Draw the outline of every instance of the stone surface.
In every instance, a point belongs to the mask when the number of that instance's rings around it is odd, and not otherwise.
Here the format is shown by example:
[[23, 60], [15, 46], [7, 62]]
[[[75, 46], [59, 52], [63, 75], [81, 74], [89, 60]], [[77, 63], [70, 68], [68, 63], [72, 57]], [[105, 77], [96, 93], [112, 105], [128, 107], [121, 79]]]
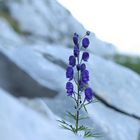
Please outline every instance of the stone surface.
[[46, 117], [41, 116], [41, 115], [29, 108], [25, 106], [18, 101], [14, 98], [1, 89], [0, 90], [0, 139], [3, 140], [58, 140], [59, 137], [59, 139], [72, 140], [70, 139], [77, 140], [82, 140], [82, 138], [74, 136], [75, 135], [71, 133], [63, 130], [58, 127], [56, 123], [54, 115], [52, 120]]
[[[70, 14], [71, 13], [62, 6], [55, 0], [38, 0], [40, 1], [34, 0], [20, 0], [20, 2], [14, 0], [10, 0], [7, 4], [11, 14], [15, 20], [17, 20], [20, 25], [21, 30], [28, 36], [28, 39], [33, 42], [40, 42], [40, 40], [44, 42], [48, 42], [54, 44], [70, 47], [72, 46], [71, 42], [72, 41], [68, 39], [73, 35], [74, 31], [83, 36], [87, 30]], [[93, 33], [91, 33], [90, 38], [90, 39], [92, 46], [89, 50], [94, 53], [97, 54], [102, 55], [113, 54], [117, 52], [116, 47], [112, 44], [101, 40]]]
[[[6, 3], [12, 16], [17, 20], [23, 33], [22, 36], [17, 34], [3, 19], [0, 19], [0, 87], [10, 92], [10, 94], [18, 96], [35, 97], [56, 97], [53, 99], [48, 99], [29, 101], [22, 99], [26, 107], [25, 107], [15, 100], [7, 95], [1, 89], [0, 100], [0, 121], [0, 129], [4, 130], [0, 134], [0, 139], [4, 140], [17, 139], [44, 140], [44, 138], [54, 140], [57, 138], [51, 133], [53, 128], [58, 135], [60, 133], [60, 139], [64, 139], [65, 137], [60, 131], [55, 129], [55, 125], [51, 126], [49, 121], [54, 119], [55, 115], [65, 118], [64, 112], [68, 110], [72, 110], [73, 102], [67, 97], [64, 89], [66, 81], [65, 74], [65, 69], [67, 65], [67, 61], [73, 50], [65, 46], [71, 47], [72, 42], [71, 40], [73, 32], [77, 32], [83, 34], [85, 30], [82, 25], [75, 20], [68, 11], [61, 6], [54, 0], [42, 0], [36, 1], [30, 0], [22, 0], [18, 1], [12, 0], [8, 0]], [[111, 105], [131, 114], [140, 116], [139, 104], [140, 98], [140, 76], [128, 69], [94, 55], [92, 53], [102, 55], [112, 54], [116, 52], [113, 45], [102, 41], [97, 38], [93, 32], [90, 39], [91, 43], [89, 49], [91, 53], [89, 62], [88, 67], [90, 71], [90, 85], [95, 90], [96, 94], [102, 98]], [[88, 111], [89, 109], [90, 120], [85, 122], [98, 131], [103, 133], [105, 135], [99, 139], [106, 140], [137, 140], [140, 127], [139, 122], [135, 119], [122, 114], [106, 106], [102, 102], [89, 106]], [[46, 115], [38, 116], [45, 119], [48, 117], [46, 123], [49, 124], [47, 128], [43, 121], [34, 115], [38, 113], [33, 113], [29, 107], [36, 110]], [[52, 113], [50, 113], [49, 108], [55, 113], [54, 117]], [[14, 112], [12, 113], [9, 121], [9, 111]], [[39, 135], [36, 137], [31, 135], [31, 133]], [[50, 107], [45, 108], [44, 102]], [[31, 114], [31, 117], [27, 118], [27, 114]], [[46, 132], [50, 135], [46, 138]], [[32, 130], [32, 124], [35, 125]], [[56, 25], [60, 25], [59, 29]], [[19, 116], [23, 116], [22, 120]], [[11, 131], [15, 130], [13, 134]], [[47, 113], [52, 115], [48, 116]], [[8, 132], [9, 136], [6, 135]]]

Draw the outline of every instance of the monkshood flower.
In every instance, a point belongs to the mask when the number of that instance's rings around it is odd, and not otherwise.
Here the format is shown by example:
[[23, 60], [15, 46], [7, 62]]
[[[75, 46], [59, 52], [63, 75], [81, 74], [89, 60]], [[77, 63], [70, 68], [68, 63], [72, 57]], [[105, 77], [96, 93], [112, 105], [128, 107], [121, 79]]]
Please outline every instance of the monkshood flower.
[[71, 96], [73, 93], [73, 84], [71, 82], [67, 82], [66, 84], [67, 94], [69, 96]]
[[91, 101], [93, 96], [93, 92], [91, 88], [89, 88], [89, 87], [85, 89], [85, 98], [89, 103]]
[[76, 33], [74, 33], [73, 40], [74, 44], [77, 45], [78, 45], [78, 39], [79, 35]]
[[88, 47], [90, 43], [88, 38], [86, 36], [82, 41], [82, 45], [85, 49], [86, 48]]
[[74, 50], [73, 53], [74, 51], [74, 56], [77, 57], [79, 56], [79, 46], [77, 45], [74, 46]]
[[66, 78], [69, 78], [69, 81], [73, 79], [73, 76], [74, 72], [72, 67], [68, 66], [66, 70]]
[[[66, 71], [66, 78], [68, 78], [68, 80], [66, 84], [66, 88], [67, 96], [72, 97], [70, 98], [74, 99], [75, 105], [74, 107], [76, 112], [74, 113], [68, 112], [68, 115], [74, 119], [75, 123], [75, 125], [69, 124], [64, 121], [59, 121], [62, 123], [62, 127], [66, 129], [70, 130], [76, 134], [78, 134], [79, 131], [84, 131], [84, 137], [88, 137], [93, 136], [93, 135], [89, 128], [85, 127], [83, 126], [85, 125], [79, 125], [79, 121], [81, 120], [80, 110], [84, 108], [86, 112], [86, 105], [87, 105], [93, 101], [93, 93], [92, 89], [89, 85], [90, 75], [87, 67], [86, 64], [89, 58], [89, 54], [87, 50], [90, 44], [88, 37], [90, 34], [90, 32], [88, 30], [85, 35], [81, 38], [77, 33], [74, 33], [73, 38], [73, 46], [74, 46], [73, 50], [73, 54], [69, 56], [69, 62]], [[79, 54], [81, 53], [82, 55]], [[74, 85], [75, 82], [75, 87]], [[85, 51], [82, 51], [83, 50]]]
[[76, 60], [74, 56], [72, 54], [69, 58], [69, 65], [70, 65], [74, 67], [76, 63]]
[[81, 78], [83, 83], [87, 84], [89, 80], [89, 74], [88, 70], [83, 70], [81, 73]]
[[84, 52], [82, 56], [82, 60], [87, 61], [88, 61], [89, 57], [89, 53], [88, 52]]

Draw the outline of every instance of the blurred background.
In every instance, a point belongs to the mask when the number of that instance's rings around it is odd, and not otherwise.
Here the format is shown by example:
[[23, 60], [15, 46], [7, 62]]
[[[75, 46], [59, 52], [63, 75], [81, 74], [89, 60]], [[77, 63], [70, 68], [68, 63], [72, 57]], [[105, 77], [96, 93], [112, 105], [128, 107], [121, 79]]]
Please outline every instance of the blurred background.
[[[88, 112], [89, 120], [82, 121], [84, 124], [90, 126], [94, 131], [103, 135], [97, 139], [101, 140], [140, 140], [140, 57], [139, 22], [139, 0], [122, 1], [118, 0], [110, 1], [112, 0], [82, 0], [72, 1], [64, 0], [0, 0], [0, 94], [0, 140], [7, 140], [15, 139], [26, 140], [47, 140], [66, 139], [81, 140], [82, 138], [71, 134], [60, 129], [56, 121], [59, 117], [73, 123], [65, 114], [66, 111], [74, 111], [73, 106], [73, 101], [66, 96], [65, 85], [67, 81], [65, 77], [65, 70], [68, 64], [68, 57], [73, 53], [73, 44], [72, 39], [73, 33], [77, 32], [82, 37], [87, 30], [91, 31], [90, 40], [90, 45], [88, 49], [90, 53], [90, 59], [87, 65], [90, 72], [90, 85], [95, 92], [94, 98], [98, 98], [99, 102], [88, 106]], [[80, 112], [85, 115], [87, 114], [84, 111]], [[91, 139], [96, 140], [97, 138], [91, 138]]]

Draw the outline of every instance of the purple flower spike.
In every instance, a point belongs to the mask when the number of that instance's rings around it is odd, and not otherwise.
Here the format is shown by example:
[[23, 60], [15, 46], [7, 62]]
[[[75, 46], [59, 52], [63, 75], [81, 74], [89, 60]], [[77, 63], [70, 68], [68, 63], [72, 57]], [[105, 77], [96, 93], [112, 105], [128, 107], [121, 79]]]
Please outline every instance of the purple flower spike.
[[73, 40], [74, 44], [77, 45], [78, 45], [78, 39], [79, 35], [76, 33], [74, 33]]
[[71, 82], [67, 82], [66, 85], [67, 94], [68, 96], [72, 96], [73, 92], [73, 84]]
[[81, 76], [82, 80], [83, 83], [87, 84], [89, 80], [89, 74], [88, 70], [85, 70], [81, 72]]
[[88, 61], [89, 57], [89, 53], [88, 52], [84, 52], [82, 56], [82, 60], [87, 61]]
[[89, 39], [85, 37], [82, 41], [82, 45], [85, 49], [86, 48], [88, 47], [90, 43]]
[[70, 65], [74, 67], [76, 63], [76, 60], [74, 56], [72, 54], [69, 58], [69, 65]]
[[88, 102], [92, 102], [91, 101], [93, 97], [93, 92], [91, 88], [89, 87], [85, 89], [85, 98]]
[[69, 81], [73, 79], [73, 75], [74, 73], [73, 68], [69, 66], [68, 68], [67, 66], [66, 74], [66, 78], [69, 78]]

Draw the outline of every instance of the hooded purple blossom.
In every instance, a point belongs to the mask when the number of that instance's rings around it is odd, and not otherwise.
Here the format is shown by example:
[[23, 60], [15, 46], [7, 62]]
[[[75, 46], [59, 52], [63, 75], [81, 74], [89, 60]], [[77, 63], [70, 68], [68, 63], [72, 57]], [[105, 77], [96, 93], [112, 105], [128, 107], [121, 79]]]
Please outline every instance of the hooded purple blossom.
[[89, 53], [88, 52], [84, 52], [82, 55], [82, 60], [87, 61], [88, 61], [89, 57]]
[[83, 63], [82, 62], [80, 69], [81, 67], [81, 71], [84, 71], [86, 69], [86, 65]]
[[88, 70], [83, 70], [81, 73], [81, 78], [83, 83], [87, 84], [89, 80], [89, 74]]
[[85, 89], [85, 99], [89, 102], [92, 100], [93, 96], [93, 92], [91, 88], [89, 87]]
[[78, 71], [81, 69], [81, 65], [79, 64], [77, 64], [76, 67]]
[[88, 38], [86, 36], [82, 41], [82, 45], [85, 49], [86, 48], [89, 46], [90, 42]]
[[71, 80], [73, 79], [73, 76], [74, 72], [72, 67], [68, 66], [66, 70], [66, 78], [70, 78], [68, 79]]
[[74, 67], [76, 63], [76, 60], [74, 56], [72, 54], [69, 58], [69, 65], [70, 65]]
[[74, 44], [77, 45], [78, 45], [78, 39], [79, 35], [76, 33], [74, 33], [73, 40]]
[[67, 82], [66, 85], [67, 95], [70, 96], [73, 94], [73, 84], [71, 82]]

